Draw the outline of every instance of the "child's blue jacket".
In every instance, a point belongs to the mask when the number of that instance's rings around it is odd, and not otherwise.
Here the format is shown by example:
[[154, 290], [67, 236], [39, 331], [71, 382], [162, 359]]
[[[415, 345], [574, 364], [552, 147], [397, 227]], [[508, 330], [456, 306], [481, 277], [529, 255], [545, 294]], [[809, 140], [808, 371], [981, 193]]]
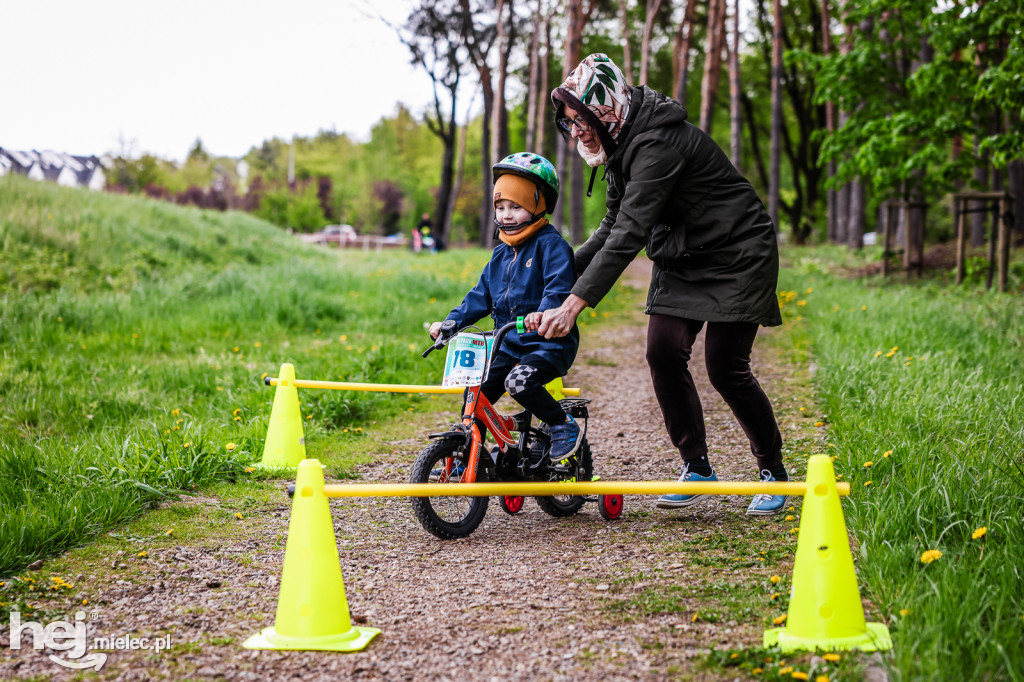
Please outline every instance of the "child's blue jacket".
[[[445, 318], [456, 322], [459, 328], [475, 323], [488, 314], [494, 319], [494, 329], [531, 312], [539, 312], [560, 306], [568, 296], [576, 279], [574, 257], [571, 247], [549, 223], [517, 248], [501, 243], [496, 246], [477, 283], [460, 304]], [[579, 347], [579, 332], [575, 325], [566, 337], [547, 339], [533, 332], [520, 335], [514, 330], [506, 335], [501, 351], [518, 359], [530, 354], [541, 359], [562, 375], [571, 367]]]

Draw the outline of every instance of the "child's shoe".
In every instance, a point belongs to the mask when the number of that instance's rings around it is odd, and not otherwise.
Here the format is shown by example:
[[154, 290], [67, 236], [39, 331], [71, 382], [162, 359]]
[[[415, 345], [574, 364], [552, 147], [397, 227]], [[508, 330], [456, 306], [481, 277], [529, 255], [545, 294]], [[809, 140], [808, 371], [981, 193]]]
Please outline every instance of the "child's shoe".
[[[659, 498], [656, 507], [666, 509], [677, 508], [690, 506], [698, 502], [707, 495], [701, 494], [667, 494]], [[713, 470], [710, 476], [705, 477], [688, 470], [688, 465], [684, 464], [679, 480], [679, 482], [717, 482], [717, 477]]]
[[550, 426], [551, 443], [549, 457], [552, 462], [559, 462], [571, 456], [577, 452], [582, 442], [580, 428], [571, 416], [567, 415], [564, 423]]
[[[747, 515], [760, 516], [765, 516], [777, 514], [784, 510], [790, 496], [782, 495], [759, 494], [754, 497], [746, 512]], [[766, 469], [760, 472], [760, 481], [765, 482], [775, 482], [776, 480], [770, 471]]]

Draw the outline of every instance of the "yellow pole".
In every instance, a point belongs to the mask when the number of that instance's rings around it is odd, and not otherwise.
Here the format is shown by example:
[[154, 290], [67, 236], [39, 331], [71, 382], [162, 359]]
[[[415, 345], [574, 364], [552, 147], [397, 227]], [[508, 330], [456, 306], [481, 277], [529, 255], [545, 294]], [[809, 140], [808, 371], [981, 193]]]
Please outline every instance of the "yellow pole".
[[[666, 481], [599, 481], [593, 482], [536, 483], [528, 482], [450, 483], [364, 484], [324, 484], [323, 492], [328, 497], [430, 497], [453, 496], [530, 496], [624, 494], [640, 495], [682, 494], [727, 495], [804, 495], [807, 490], [806, 482], [688, 482]], [[850, 495], [849, 483], [837, 483], [839, 495]]]
[[[308, 380], [296, 380], [291, 383], [297, 388], [365, 391], [376, 392], [407, 393], [442, 394], [463, 394], [465, 387], [445, 387], [429, 385], [410, 385], [343, 382]], [[567, 396], [580, 396], [580, 388], [563, 388], [562, 393]], [[268, 377], [265, 381], [267, 385], [278, 386], [279, 379]]]

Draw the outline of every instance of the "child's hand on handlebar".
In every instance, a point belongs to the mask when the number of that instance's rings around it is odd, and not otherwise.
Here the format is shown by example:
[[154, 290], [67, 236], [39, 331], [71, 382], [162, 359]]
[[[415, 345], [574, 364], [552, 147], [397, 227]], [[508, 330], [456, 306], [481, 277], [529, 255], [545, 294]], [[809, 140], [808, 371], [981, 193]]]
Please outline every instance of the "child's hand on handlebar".
[[429, 330], [430, 337], [436, 340], [440, 332], [442, 322], [435, 322], [430, 325]]
[[538, 312], [532, 312], [525, 316], [524, 325], [527, 331], [534, 332], [538, 329], [542, 320], [542, 313]]

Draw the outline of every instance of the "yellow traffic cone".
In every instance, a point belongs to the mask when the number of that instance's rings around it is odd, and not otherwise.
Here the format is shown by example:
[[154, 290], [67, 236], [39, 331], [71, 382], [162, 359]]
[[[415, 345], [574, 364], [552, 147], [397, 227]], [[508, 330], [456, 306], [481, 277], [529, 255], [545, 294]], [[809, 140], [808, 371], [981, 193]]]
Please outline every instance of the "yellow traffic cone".
[[290, 364], [283, 364], [280, 369], [279, 380], [276, 390], [262, 458], [260, 466], [270, 468], [294, 468], [306, 457], [302, 422], [295, 380], [294, 366]]
[[244, 641], [243, 646], [249, 649], [355, 651], [364, 649], [374, 637], [380, 633], [380, 629], [352, 626], [344, 588], [333, 523], [324, 487], [322, 468], [318, 460], [306, 459], [299, 464], [285, 553], [279, 598], [274, 627], [268, 628]]
[[827, 455], [815, 455], [808, 459], [807, 488], [804, 500], [794, 567], [789, 611], [785, 627], [767, 630], [764, 634], [764, 646], [779, 645], [783, 652], [802, 650], [849, 650], [857, 648], [866, 651], [891, 649], [893, 645], [887, 626], [879, 623], [866, 623], [844, 519], [831, 460]]

